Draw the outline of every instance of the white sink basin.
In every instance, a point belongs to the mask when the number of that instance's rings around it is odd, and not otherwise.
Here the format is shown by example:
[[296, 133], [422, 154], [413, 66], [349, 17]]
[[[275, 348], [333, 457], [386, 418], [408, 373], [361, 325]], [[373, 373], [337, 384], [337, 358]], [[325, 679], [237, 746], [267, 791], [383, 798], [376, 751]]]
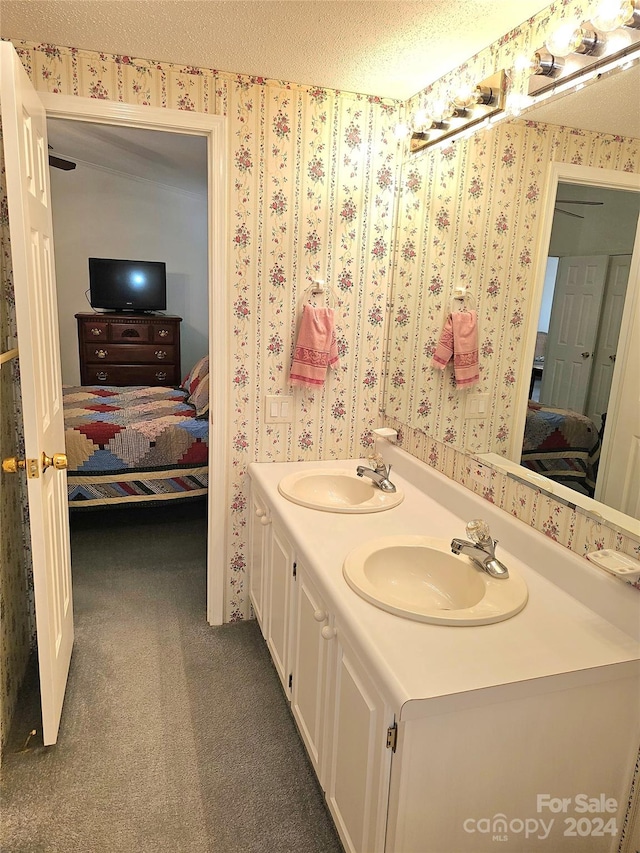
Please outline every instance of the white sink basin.
[[401, 490], [391, 493], [382, 491], [369, 480], [357, 476], [355, 470], [314, 469], [291, 474], [283, 478], [278, 485], [279, 492], [287, 499], [303, 506], [323, 511], [343, 513], [367, 513], [383, 511], [396, 506], [402, 502], [404, 495]]
[[474, 626], [502, 621], [515, 615], [525, 606], [529, 594], [524, 580], [509, 567], [509, 579], [495, 579], [478, 567], [468, 558], [451, 554], [449, 542], [422, 536], [391, 536], [377, 539], [360, 546], [348, 554], [343, 567], [343, 573], [347, 582], [358, 595], [380, 608], [394, 614], [419, 621], [454, 626]]

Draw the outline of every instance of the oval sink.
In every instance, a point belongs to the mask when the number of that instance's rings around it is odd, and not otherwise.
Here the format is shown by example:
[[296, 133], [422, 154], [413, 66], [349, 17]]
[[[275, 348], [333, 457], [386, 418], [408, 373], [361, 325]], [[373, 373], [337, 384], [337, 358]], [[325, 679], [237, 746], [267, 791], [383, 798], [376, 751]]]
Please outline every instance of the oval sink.
[[421, 536], [392, 536], [378, 539], [360, 546], [348, 554], [343, 566], [343, 574], [348, 584], [358, 595], [380, 608], [403, 617], [430, 623], [454, 626], [470, 626], [494, 623], [512, 617], [524, 607], [529, 596], [524, 580], [510, 569], [508, 579], [493, 578], [477, 566], [467, 557], [450, 553], [449, 542]]
[[348, 470], [312, 469], [291, 474], [283, 478], [278, 485], [279, 492], [287, 499], [303, 506], [323, 511], [343, 513], [367, 513], [383, 511], [396, 506], [405, 498], [400, 489], [394, 493], [384, 492], [367, 479], [359, 478], [354, 471]]

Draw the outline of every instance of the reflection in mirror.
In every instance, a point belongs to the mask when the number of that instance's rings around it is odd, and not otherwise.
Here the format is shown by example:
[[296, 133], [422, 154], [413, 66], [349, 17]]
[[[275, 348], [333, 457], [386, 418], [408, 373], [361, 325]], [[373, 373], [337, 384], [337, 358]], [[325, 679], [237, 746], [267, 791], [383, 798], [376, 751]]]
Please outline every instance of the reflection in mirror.
[[[529, 388], [521, 462], [527, 468], [590, 497], [603, 493], [602, 483], [607, 481], [607, 466], [616, 465], [616, 456], [621, 453], [626, 460], [630, 458], [632, 439], [612, 446], [607, 460], [600, 460], [625, 302], [629, 307], [633, 294], [627, 299], [630, 267], [640, 207], [640, 193], [579, 184], [558, 183]], [[634, 516], [638, 511], [630, 494], [625, 495], [623, 479], [609, 485], [607, 504]]]
[[[624, 189], [598, 189], [598, 193], [610, 192], [616, 210], [640, 184], [640, 112], [634, 108], [640, 83], [640, 69], [637, 65], [574, 92], [543, 102], [516, 120], [476, 133], [473, 137], [404, 161], [397, 235], [397, 261], [394, 282], [394, 306], [390, 328], [384, 410], [387, 417], [472, 454], [491, 454], [492, 464], [504, 457], [521, 462], [526, 404], [529, 394], [539, 403], [543, 370], [533, 359], [540, 301], [537, 272], [539, 255], [630, 255], [634, 250], [627, 240], [599, 249], [589, 236], [575, 249], [559, 249], [557, 234], [550, 249], [540, 236], [551, 231], [552, 206], [546, 223], [543, 199], [554, 164], [567, 164], [567, 172], [581, 164], [595, 172], [612, 171], [625, 177]], [[451, 372], [433, 371], [431, 357], [447, 314], [452, 308], [453, 289], [460, 284], [467, 286], [478, 307], [480, 383], [468, 392], [457, 389]], [[595, 497], [607, 499], [600, 484], [617, 419], [597, 398], [595, 386], [586, 405], [594, 415], [594, 434], [602, 443]], [[605, 216], [596, 228], [611, 234], [611, 218], [605, 205], [561, 204], [562, 227], [566, 233], [593, 216]], [[583, 493], [551, 482], [547, 491], [610, 517], [602, 504], [589, 498], [589, 485]], [[559, 201], [599, 201], [591, 187], [582, 190], [571, 175], [557, 197]], [[541, 484], [541, 478], [505, 459], [504, 469]], [[616, 512], [614, 523], [620, 528], [636, 532], [639, 523]], [[621, 375], [625, 366], [619, 351], [604, 356]], [[628, 211], [627, 228], [632, 229], [638, 206]], [[552, 385], [544, 389], [542, 400], [554, 401]], [[553, 300], [545, 300], [550, 320]], [[556, 400], [558, 409], [574, 406]], [[606, 410], [605, 428], [598, 437]]]

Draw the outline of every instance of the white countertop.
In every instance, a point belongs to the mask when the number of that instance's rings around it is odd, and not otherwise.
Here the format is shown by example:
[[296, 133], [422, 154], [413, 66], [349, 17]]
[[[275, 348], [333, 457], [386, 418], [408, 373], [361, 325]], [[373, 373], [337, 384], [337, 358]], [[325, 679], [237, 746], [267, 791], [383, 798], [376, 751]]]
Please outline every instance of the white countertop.
[[[296, 556], [311, 574], [338, 626], [343, 625], [363, 662], [381, 676], [391, 704], [402, 719], [445, 711], [452, 702], [474, 704], [496, 701], [499, 694], [516, 696], [561, 689], [570, 685], [639, 674], [640, 643], [525, 563], [529, 553], [548, 563], [581, 560], [521, 523], [394, 447], [392, 452], [409, 458], [402, 464], [415, 467], [422, 487], [439, 496], [440, 502], [394, 471], [390, 479], [405, 493], [405, 500], [396, 508], [372, 514], [350, 515], [317, 511], [293, 504], [278, 493], [277, 484], [284, 475], [307, 468], [328, 468], [354, 470], [359, 461], [271, 463], [251, 463], [250, 476], [270, 505], [273, 518], [293, 544]], [[342, 573], [343, 559], [351, 549], [374, 538], [400, 534], [413, 534], [437, 537], [448, 545], [453, 537], [464, 537], [465, 522], [472, 517], [488, 517], [495, 537], [494, 522], [514, 529], [510, 545], [521, 537], [523, 546], [517, 554], [498, 545], [499, 560], [520, 573], [528, 585], [529, 601], [521, 612], [504, 622], [474, 627], [453, 627], [423, 623], [390, 614], [361, 599], [347, 584]], [[470, 500], [476, 513], [463, 519], [441, 504], [459, 505], [461, 511], [469, 510]], [[566, 572], [558, 570], [566, 589]], [[620, 583], [614, 579], [604, 578], [604, 582]]]

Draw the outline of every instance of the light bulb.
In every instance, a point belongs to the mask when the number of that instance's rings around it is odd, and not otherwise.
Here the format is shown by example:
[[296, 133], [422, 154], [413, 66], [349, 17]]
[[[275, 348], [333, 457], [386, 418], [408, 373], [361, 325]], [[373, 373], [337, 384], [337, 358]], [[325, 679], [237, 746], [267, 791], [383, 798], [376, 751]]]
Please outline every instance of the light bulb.
[[585, 33], [581, 26], [575, 22], [567, 22], [561, 26], [546, 39], [545, 46], [550, 53], [554, 56], [564, 57], [577, 50], [582, 44]]
[[478, 96], [477, 87], [472, 84], [465, 84], [457, 90], [453, 98], [453, 104], [456, 108], [463, 109], [468, 109], [477, 104], [478, 100]]
[[395, 125], [394, 134], [396, 138], [401, 139], [405, 138], [410, 132], [408, 125], [405, 123], [401, 122]]
[[443, 100], [439, 100], [432, 103], [430, 113], [433, 119], [437, 123], [441, 123], [445, 121], [453, 115], [455, 111], [454, 107], [449, 103], [448, 103]]
[[415, 114], [413, 120], [413, 127], [416, 132], [421, 132], [430, 128], [432, 123], [430, 117], [425, 109], [419, 109]]
[[612, 32], [630, 20], [633, 16], [634, 8], [632, 0], [602, 0], [591, 22], [596, 29], [602, 32]]

